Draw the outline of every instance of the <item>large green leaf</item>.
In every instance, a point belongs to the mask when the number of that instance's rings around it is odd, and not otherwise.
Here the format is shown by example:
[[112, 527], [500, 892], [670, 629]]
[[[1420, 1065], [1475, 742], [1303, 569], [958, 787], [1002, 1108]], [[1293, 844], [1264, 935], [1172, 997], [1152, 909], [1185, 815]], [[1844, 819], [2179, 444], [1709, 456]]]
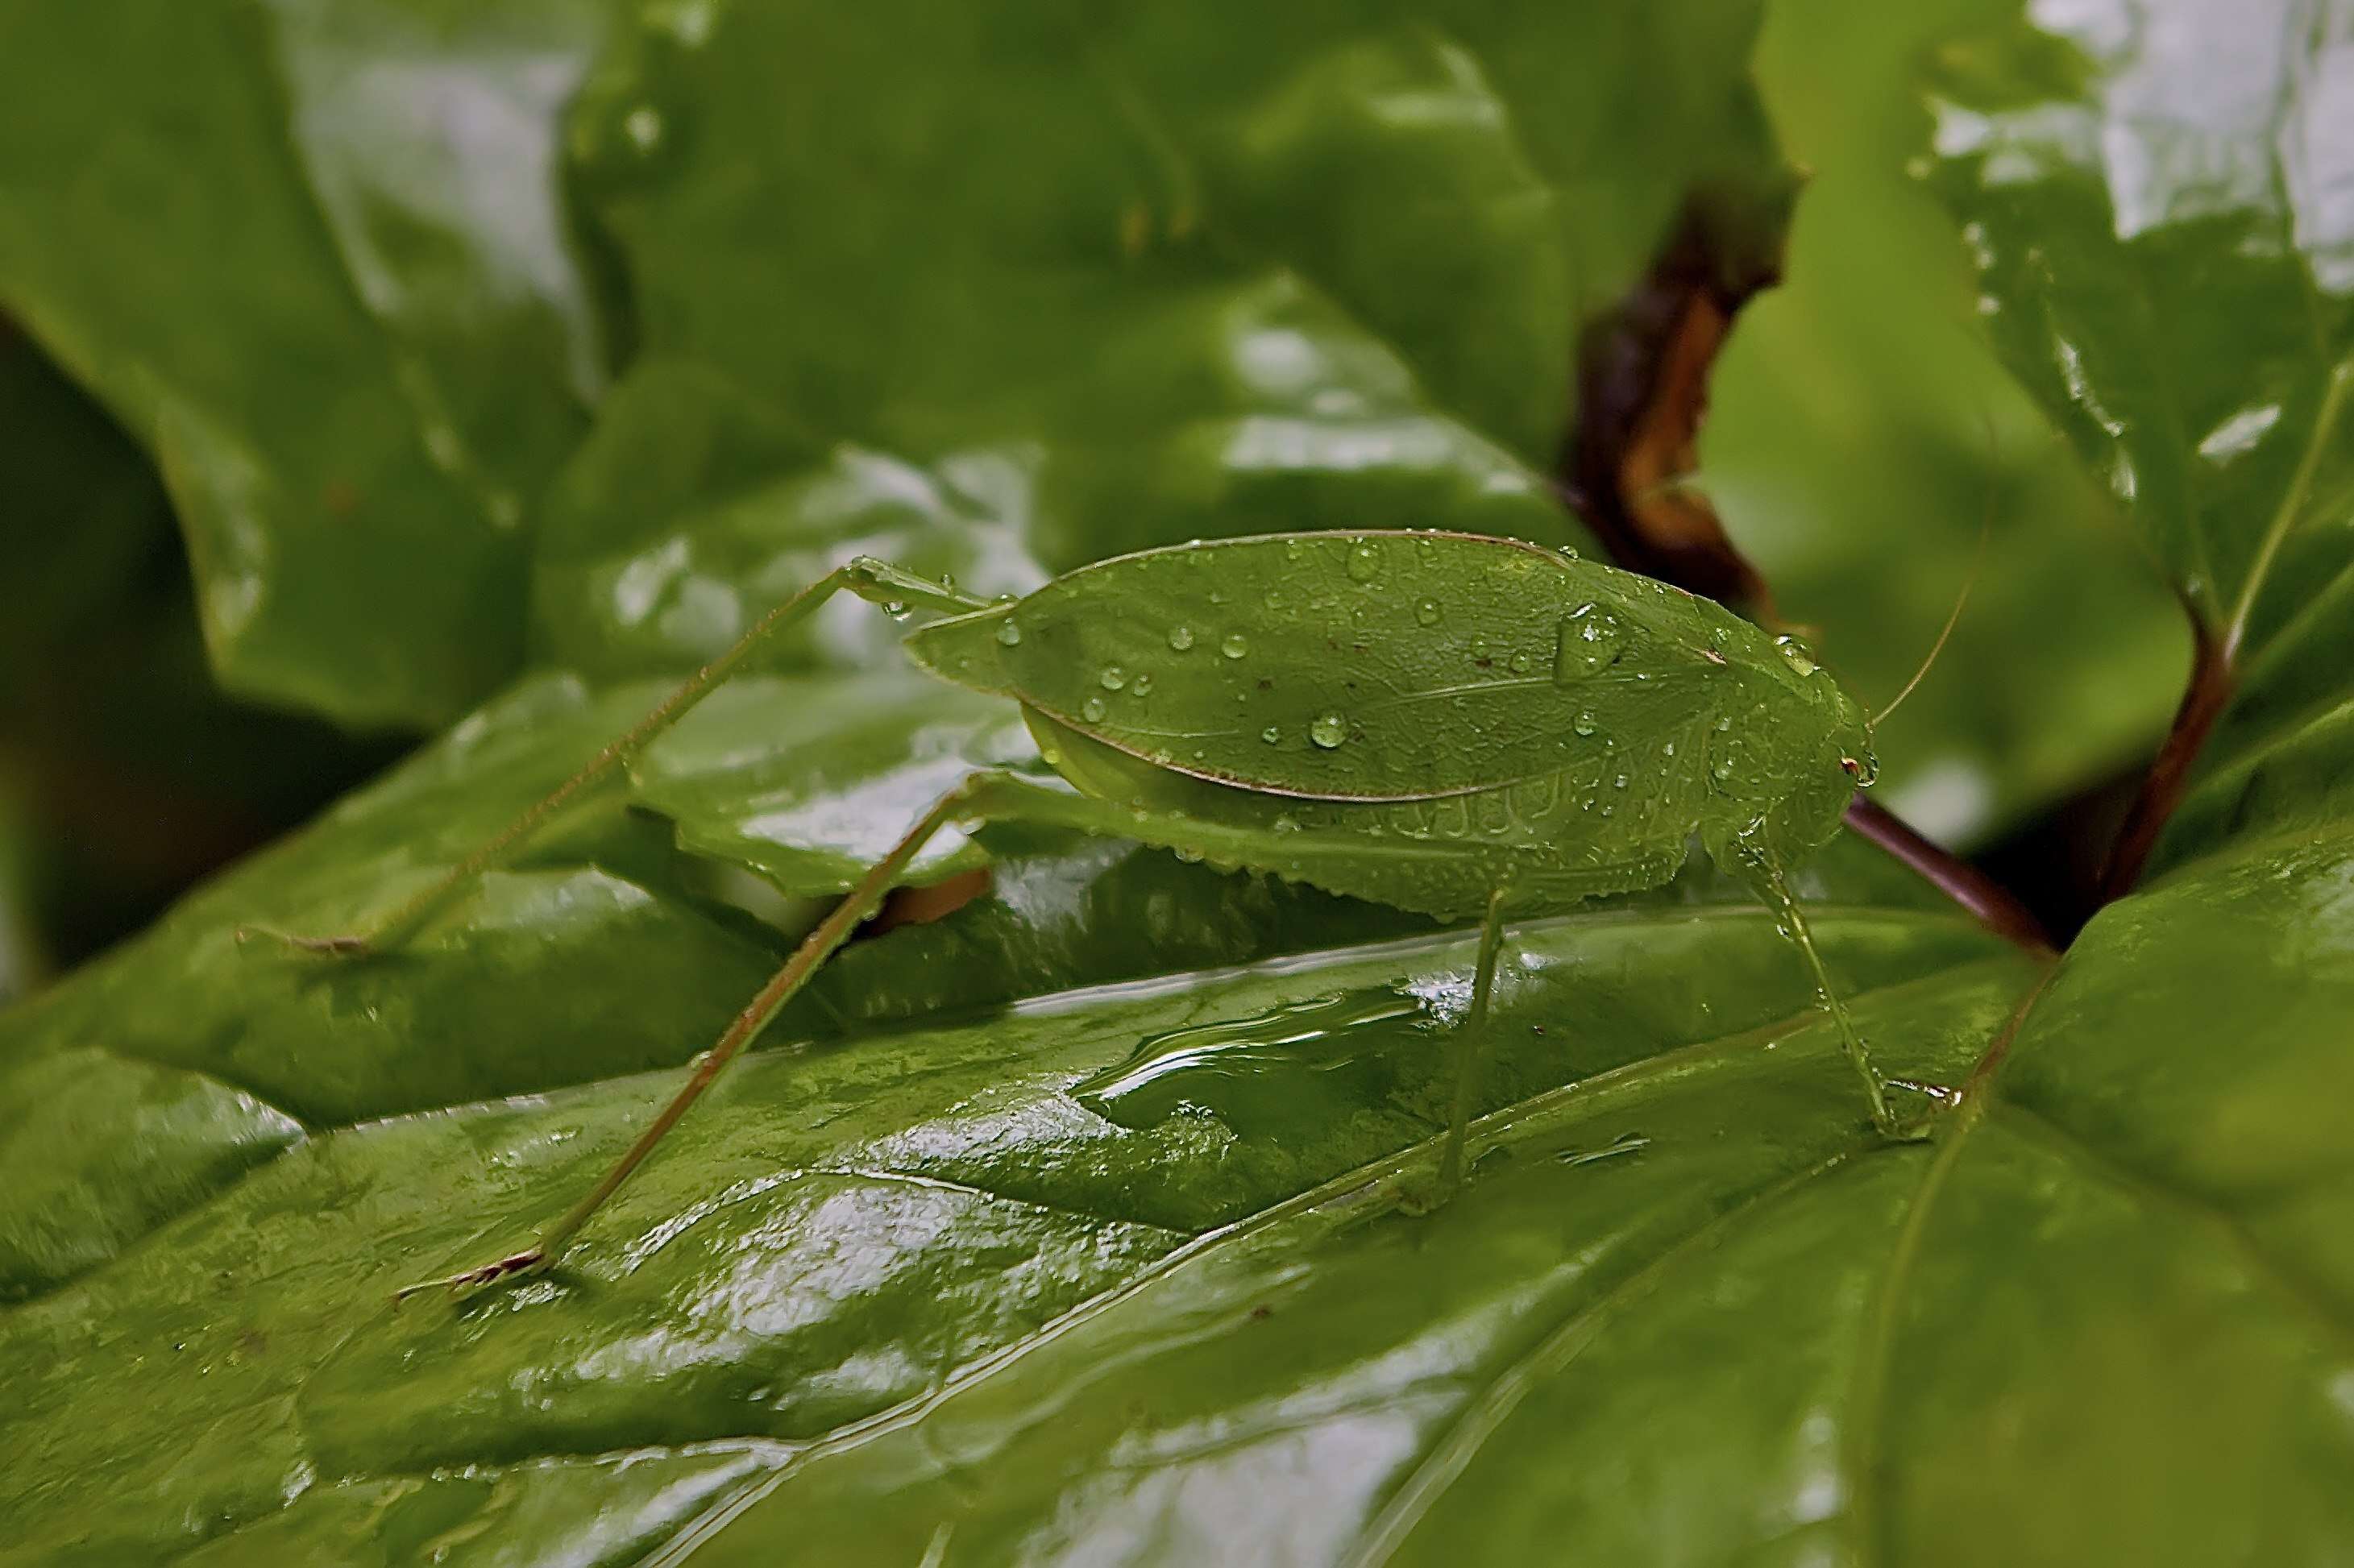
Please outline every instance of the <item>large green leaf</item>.
[[1816, 649], [1872, 706], [1886, 704], [1920, 662], [1956, 598], [1968, 591], [1967, 607], [1937, 667], [1881, 734], [1884, 801], [1915, 825], [1948, 842], [1980, 842], [2140, 758], [2160, 734], [2179, 692], [2187, 639], [2162, 578], [2120, 543], [2121, 520], [1969, 323], [1973, 293], [1968, 258], [1935, 199], [1904, 168], [1930, 147], [1931, 125], [1914, 86], [1922, 57], [1946, 36], [2014, 10], [2009, 0], [1929, 0], [1859, 9], [1840, 0], [1776, 0], [1759, 46], [1760, 84], [1791, 154], [1814, 171], [1796, 214], [1783, 282], [1749, 303], [1712, 377], [1702, 479], [1734, 539], [1765, 572], [1785, 617], [1819, 630]]
[[[1491, 8], [1466, 5], [1207, 6], [1081, 16], [1047, 6], [960, 15], [913, 0], [891, 0], [837, 16], [791, 7], [660, 8], [596, 80], [575, 119], [584, 186], [629, 270], [641, 355], [557, 495], [539, 556], [540, 641], [552, 658], [599, 673], [671, 668], [709, 653], [830, 558], [868, 548], [997, 592], [1120, 550], [1201, 536], [1320, 526], [1450, 526], [1559, 541], [1576, 538], [1543, 479], [1567, 431], [1579, 331], [1626, 292], [1694, 189], [1728, 189], [1769, 250], [1785, 179], [1743, 74], [1755, 17], [1750, 6]], [[872, 662], [873, 638], [825, 635], [833, 657]], [[795, 89], [780, 100], [776, 71], [790, 59]]]
[[14, 315], [143, 441], [165, 477], [196, 567], [204, 630], [218, 675], [235, 690], [373, 725], [446, 720], [515, 668], [527, 517], [602, 380], [600, 331], [557, 201], [557, 116], [604, 31], [601, 0], [503, 0], [488, 6], [414, 0], [377, 6], [200, 0], [167, 6], [9, 3], [0, 17], [0, 307]]
[[[918, 881], [992, 860], [991, 890], [948, 916], [858, 940], [548, 1276], [459, 1306], [388, 1290], [517, 1243], [618, 1151], [827, 894], [968, 762], [1024, 757], [1002, 718], [898, 667], [888, 620], [846, 604], [446, 907], [398, 954], [338, 965], [235, 938], [243, 924], [327, 932], [398, 904], [642, 712], [673, 673], [836, 555], [876, 546], [997, 588], [1119, 546], [1262, 524], [1447, 522], [1559, 534], [1541, 489], [1576, 321], [1634, 277], [1692, 183], [1771, 166], [1738, 74], [1753, 17], [1735, 7], [1586, 7], [1567, 19], [1301, 10], [1187, 24], [884, 5], [832, 15], [667, 4], [605, 64], [576, 129], [583, 178], [636, 301], [642, 353], [557, 483], [534, 588], [544, 669], [306, 832], [198, 893], [152, 932], [0, 1022], [0, 1561], [709, 1562], [2330, 1562], [2348, 1549], [2354, 1302], [2341, 1022], [2354, 1004], [2354, 824], [2325, 791], [2257, 829], [2225, 820], [2055, 962], [2004, 948], [1862, 844], [1836, 842], [1801, 878], [1835, 980], [1893, 1072], [1970, 1091], [1931, 1145], [1881, 1143], [1798, 962], [1766, 915], [1700, 871], [1653, 895], [1511, 932], [1470, 1183], [1448, 1203], [1426, 1201], [1474, 945], [1462, 932], [1117, 843], [1032, 833], [945, 844]], [[2299, 524], [2296, 549], [2319, 584], [2349, 555], [2345, 531]]]
[[1936, 179], [1962, 215], [1981, 277], [1980, 313], [2006, 356], [2101, 477], [2198, 623], [2217, 682], [2241, 693], [2202, 756], [2203, 779], [2158, 847], [2158, 864], [2177, 864], [2251, 831], [2313, 832], [2342, 816], [2349, 742], [2344, 673], [2354, 606], [2347, 539], [2353, 526], [2354, 210], [2344, 175], [2354, 109], [2343, 8], [2284, 0], [2206, 5], [2140, 2], [1955, 44], [1942, 60]]
[[0, 321], [0, 543], [15, 592], [0, 622], [0, 811], [18, 841], [0, 854], [1, 966], [28, 988], [48, 964], [74, 961], [137, 930], [194, 881], [300, 821], [397, 755], [388, 743], [352, 738], [314, 719], [261, 707], [224, 694], [210, 679], [188, 572], [162, 484], [133, 443], [22, 335]]

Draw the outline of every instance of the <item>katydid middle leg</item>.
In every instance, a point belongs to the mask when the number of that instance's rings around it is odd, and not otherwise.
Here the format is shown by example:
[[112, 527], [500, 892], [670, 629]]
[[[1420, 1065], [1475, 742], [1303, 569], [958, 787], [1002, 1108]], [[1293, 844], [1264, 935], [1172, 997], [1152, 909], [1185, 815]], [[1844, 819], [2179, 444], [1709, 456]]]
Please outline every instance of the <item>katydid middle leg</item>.
[[1477, 1101], [1487, 1051], [1489, 1014], [1503, 932], [1503, 911], [1509, 889], [1500, 885], [1491, 891], [1485, 911], [1476, 964], [1472, 999], [1458, 1046], [1456, 1075], [1448, 1128], [1438, 1171], [1438, 1191], [1442, 1199], [1452, 1194], [1460, 1182], [1465, 1142], [1471, 1114]]
[[984, 608], [990, 601], [870, 557], [858, 557], [834, 569], [766, 614], [724, 652], [696, 672], [595, 758], [425, 887], [355, 932], [322, 936], [295, 935], [253, 927], [240, 928], [239, 938], [265, 935], [301, 950], [344, 956], [362, 955], [398, 945], [467, 884], [499, 863], [568, 801], [619, 770], [738, 671], [758, 648], [779, 631], [807, 618], [837, 592], [845, 590], [881, 605], [912, 604], [949, 614]]

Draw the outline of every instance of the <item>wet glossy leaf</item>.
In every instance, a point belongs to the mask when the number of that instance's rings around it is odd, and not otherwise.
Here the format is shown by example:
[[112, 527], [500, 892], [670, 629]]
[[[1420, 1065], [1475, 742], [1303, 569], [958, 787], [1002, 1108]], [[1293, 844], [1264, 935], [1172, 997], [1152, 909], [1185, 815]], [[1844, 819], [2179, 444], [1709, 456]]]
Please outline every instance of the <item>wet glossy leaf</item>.
[[[1696, 872], [1647, 897], [1520, 925], [1510, 936], [1470, 1183], [1441, 1205], [1426, 1185], [1468, 1005], [1472, 941], [1422, 921], [1119, 843], [1030, 831], [943, 845], [918, 880], [992, 860], [990, 890], [941, 919], [857, 940], [548, 1277], [459, 1305], [387, 1293], [516, 1242], [610, 1160], [832, 890], [942, 780], [978, 760], [1032, 767], [1018, 731], [896, 663], [892, 621], [848, 601], [437, 915], [401, 952], [334, 964], [237, 939], [240, 925], [344, 929], [419, 887], [648, 706], [673, 673], [833, 556], [875, 546], [997, 591], [1120, 544], [1283, 522], [1562, 527], [1532, 481], [1560, 423], [1560, 366], [1577, 309], [1543, 291], [1624, 280], [1694, 173], [1758, 156], [1747, 96], [1723, 90], [1752, 18], [1585, 8], [1513, 36], [1479, 19], [1286, 11], [1163, 38], [1175, 21], [1107, 19], [1084, 48], [1031, 14], [885, 6], [824, 16], [667, 5], [605, 65], [578, 124], [583, 178], [637, 288], [645, 352], [558, 482], [535, 582], [535, 632], [551, 662], [414, 760], [0, 1026], [0, 1562], [2330, 1562], [2348, 1543], [2354, 1285], [2342, 1019], [2354, 1001], [2354, 829], [2323, 789], [2285, 820], [2216, 822], [2159, 885], [2110, 908], [2056, 964], [2003, 948], [1865, 846], [1837, 840], [1800, 879], [1835, 980], [1892, 1072], [1973, 1094], [1933, 1144], [1879, 1142], [1794, 953], [1737, 891]], [[2315, 571], [2275, 574], [2326, 616], [2345, 535], [2302, 522], [2286, 535]], [[1400, 223], [1399, 189], [1435, 189], [1428, 228]], [[810, 94], [780, 99], [774, 63], [790, 48]]]
[[602, 377], [599, 327], [557, 203], [557, 115], [598, 47], [605, 10], [593, 0], [504, 0], [493, 5], [327, 5], [299, 0], [249, 6], [206, 2], [152, 13], [139, 6], [10, 5], [0, 15], [0, 90], [12, 107], [0, 138], [0, 303], [135, 434], [163, 471], [196, 565], [206, 638], [219, 676], [235, 690], [365, 724], [413, 724], [448, 719], [516, 667], [527, 516]]
[[2122, 546], [2116, 505], [2086, 476], [1973, 325], [1971, 262], [1936, 195], [1905, 174], [1907, 161], [1929, 154], [1933, 125], [1916, 90], [1923, 57], [1955, 34], [2013, 14], [2009, 0], [1930, 0], [1858, 10], [1837, 0], [1776, 0], [1756, 57], [1761, 89], [1790, 154], [1814, 171], [1796, 212], [1782, 281], [1748, 303], [1711, 375], [1700, 482], [1789, 620], [1819, 630], [1816, 648], [1872, 708], [1887, 703], [1919, 664], [1956, 598], [1968, 587], [1967, 609], [1938, 665], [1879, 735], [1883, 802], [1940, 842], [1967, 846], [1999, 836], [2073, 792], [2138, 762], [2162, 733], [2180, 693], [2189, 641], [2174, 598], [2137, 551]]
[[2158, 864], [2179, 863], [2247, 829], [2308, 830], [2337, 817], [2349, 733], [2342, 718], [2353, 590], [2346, 568], [2354, 484], [2347, 436], [2354, 383], [2354, 200], [2343, 177], [2354, 111], [2354, 48], [2342, 23], [2285, 1], [2241, 6], [2139, 0], [2111, 12], [2052, 16], [1947, 48], [1938, 110], [1936, 178], [1964, 218], [1981, 276], [1980, 314], [2028, 387], [2053, 412], [2183, 596], [2224, 679], [2243, 692], [2202, 756], [2203, 779], [2161, 845]]
[[186, 562], [162, 483], [135, 445], [26, 338], [0, 320], [0, 551], [14, 592], [0, 620], [0, 964], [24, 987], [138, 930], [194, 881], [290, 827], [393, 759], [397, 747], [225, 694], [211, 680]]
[[[936, 5], [896, 0], [835, 19], [759, 6], [660, 8], [600, 74], [575, 119], [583, 185], [632, 278], [641, 351], [553, 504], [536, 576], [541, 641], [561, 661], [602, 673], [672, 668], [716, 651], [786, 588], [864, 548], [992, 592], [1028, 590], [1055, 570], [1135, 547], [1284, 528], [1447, 526], [1560, 542], [1577, 537], [1543, 478], [1565, 433], [1578, 331], [1626, 291], [1695, 186], [1749, 195], [1786, 185], [1744, 74], [1753, 9], [1685, 5], [1658, 23], [1638, 8], [1419, 6], [1199, 7], [1068, 25], [1050, 12], [944, 16]], [[801, 650], [871, 662], [872, 636], [833, 625]], [[780, 112], [775, 62], [790, 58], [801, 87]]]

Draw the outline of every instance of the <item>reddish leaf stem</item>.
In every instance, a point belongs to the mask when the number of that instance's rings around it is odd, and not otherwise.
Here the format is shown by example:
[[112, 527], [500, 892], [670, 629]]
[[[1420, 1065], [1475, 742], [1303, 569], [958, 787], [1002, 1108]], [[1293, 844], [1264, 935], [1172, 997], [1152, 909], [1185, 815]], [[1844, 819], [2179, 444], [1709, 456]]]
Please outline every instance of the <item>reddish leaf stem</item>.
[[2182, 604], [2193, 632], [2193, 661], [2190, 679], [2168, 735], [2146, 775], [2107, 856], [2100, 880], [2097, 901], [2105, 905], [2133, 889], [2160, 833], [2187, 790], [2191, 770], [2213, 726], [2232, 695], [2236, 679], [2229, 649], [2188, 599]]
[[1845, 815], [1848, 827], [1915, 872], [1996, 934], [2033, 953], [2051, 954], [2056, 950], [2050, 936], [2036, 916], [2000, 883], [1935, 844], [1882, 806], [1860, 794], [1853, 798]]

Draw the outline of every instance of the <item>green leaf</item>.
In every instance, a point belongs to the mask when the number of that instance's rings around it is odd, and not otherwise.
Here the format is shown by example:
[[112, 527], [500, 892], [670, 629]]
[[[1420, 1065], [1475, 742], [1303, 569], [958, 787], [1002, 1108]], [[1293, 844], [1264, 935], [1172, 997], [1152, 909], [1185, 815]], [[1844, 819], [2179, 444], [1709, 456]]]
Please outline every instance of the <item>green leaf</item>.
[[1968, 848], [2016, 829], [2058, 800], [2137, 764], [2161, 734], [2179, 695], [2187, 641], [2175, 599], [2134, 551], [2120, 548], [2115, 504], [2084, 474], [1971, 323], [1974, 291], [1969, 260], [1935, 195], [1905, 173], [1907, 162], [1929, 155], [1932, 127], [1915, 88], [1922, 57], [1941, 40], [2016, 9], [2005, 0], [1922, 0], [1860, 11], [1837, 0], [1776, 0], [1758, 44], [1760, 87], [1790, 154], [1815, 171], [1796, 213], [1780, 283], [1748, 302], [1711, 376], [1700, 480], [1741, 549], [1762, 569], [1786, 618], [1814, 630], [1817, 651], [1870, 707], [1885, 705], [1920, 664], [1957, 597], [1967, 604], [1939, 663], [1879, 734], [1883, 802], [1939, 842]]
[[138, 930], [193, 881], [302, 820], [394, 757], [391, 746], [343, 734], [319, 721], [238, 701], [210, 680], [187, 568], [160, 480], [130, 440], [24, 337], [0, 320], [0, 554], [19, 590], [0, 622], [0, 968], [26, 991], [51, 966], [74, 962]]
[[[1577, 539], [1544, 478], [1567, 431], [1578, 333], [1638, 280], [1660, 236], [1695, 188], [1779, 193], [1787, 181], [1743, 76], [1754, 10], [1692, 6], [1670, 26], [1614, 7], [1490, 14], [1479, 7], [1198, 7], [1163, 16], [944, 16], [933, 5], [893, 0], [823, 22], [769, 7], [661, 9], [600, 72], [575, 118], [583, 185], [631, 274], [641, 354], [558, 492], [538, 556], [538, 639], [553, 659], [600, 673], [669, 669], [714, 654], [789, 588], [862, 548], [990, 593], [1034, 588], [1048, 570], [1184, 538], [1315, 527], [1446, 526], [1557, 542]], [[790, 58], [800, 87], [780, 110], [774, 62]], [[832, 645], [864, 664], [881, 650], [835, 633]], [[1579, 61], [1575, 92], [1542, 61]]]
[[196, 569], [205, 635], [218, 675], [232, 690], [377, 726], [446, 720], [516, 668], [527, 517], [604, 376], [597, 313], [557, 202], [557, 115], [602, 36], [604, 9], [593, 0], [505, 0], [485, 6], [412, 3], [362, 8], [291, 0], [249, 6], [208, 1], [167, 8], [11, 5], [0, 13], [0, 92], [13, 106], [0, 141], [0, 302], [141, 440], [164, 473]]

